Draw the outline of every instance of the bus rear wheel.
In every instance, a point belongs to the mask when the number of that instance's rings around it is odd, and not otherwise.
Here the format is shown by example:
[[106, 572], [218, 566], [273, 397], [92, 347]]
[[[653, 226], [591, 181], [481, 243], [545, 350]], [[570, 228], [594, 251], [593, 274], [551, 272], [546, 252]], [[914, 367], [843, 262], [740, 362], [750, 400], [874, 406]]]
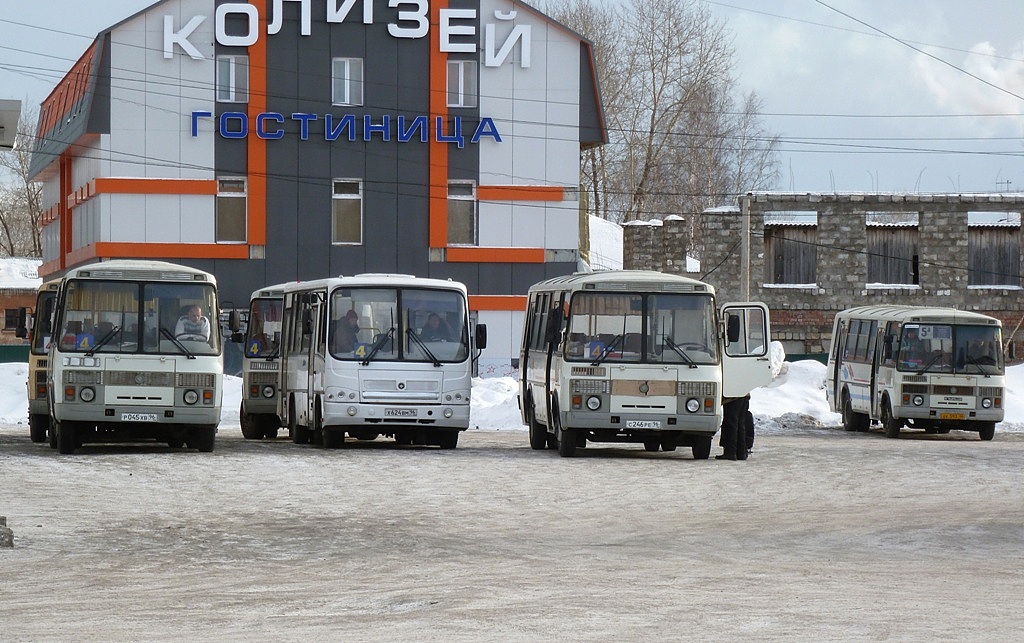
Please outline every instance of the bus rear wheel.
[[538, 422], [536, 418], [536, 410], [532, 400], [529, 401], [529, 437], [530, 445], [533, 450], [543, 450], [547, 448], [548, 442], [548, 436], [546, 427]]
[[295, 444], [309, 444], [310, 440], [310, 433], [307, 427], [298, 425], [297, 420], [297, 415], [295, 407], [295, 397], [290, 397], [288, 407], [288, 424], [289, 432]]
[[852, 408], [852, 401], [848, 392], [844, 392], [842, 410], [842, 418], [844, 429], [848, 431], [864, 432], [868, 430], [870, 421], [867, 415], [855, 412]]

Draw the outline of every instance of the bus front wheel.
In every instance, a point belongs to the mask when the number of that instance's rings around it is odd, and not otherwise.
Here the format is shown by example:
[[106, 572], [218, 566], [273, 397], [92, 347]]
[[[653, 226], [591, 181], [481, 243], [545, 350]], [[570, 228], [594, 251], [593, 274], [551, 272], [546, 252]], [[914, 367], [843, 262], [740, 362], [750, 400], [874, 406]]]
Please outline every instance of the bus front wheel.
[[77, 448], [77, 441], [76, 430], [73, 423], [68, 421], [60, 422], [54, 421], [54, 428], [57, 438], [57, 449], [60, 454], [72, 454]]
[[893, 439], [898, 438], [900, 434], [901, 422], [893, 417], [889, 400], [887, 398], [883, 403], [881, 421], [886, 437]]
[[31, 414], [29, 418], [30, 438], [33, 443], [41, 443], [47, 440], [47, 433], [49, 426], [49, 416], [45, 414]]
[[713, 440], [713, 436], [702, 436], [694, 438], [691, 447], [693, 458], [696, 460], [705, 460], [709, 459], [712, 448]]
[[289, 398], [288, 409], [288, 424], [289, 432], [295, 444], [308, 444], [310, 441], [310, 433], [307, 427], [298, 425], [297, 420], [297, 415], [295, 405], [295, 396]]
[[986, 441], [990, 441], [994, 438], [995, 426], [995, 422], [984, 422], [979, 430], [979, 436], [981, 440]]
[[244, 401], [240, 405], [239, 416], [241, 433], [245, 439], [252, 440], [263, 438], [262, 431], [258, 429], [258, 424], [255, 417], [246, 413]]

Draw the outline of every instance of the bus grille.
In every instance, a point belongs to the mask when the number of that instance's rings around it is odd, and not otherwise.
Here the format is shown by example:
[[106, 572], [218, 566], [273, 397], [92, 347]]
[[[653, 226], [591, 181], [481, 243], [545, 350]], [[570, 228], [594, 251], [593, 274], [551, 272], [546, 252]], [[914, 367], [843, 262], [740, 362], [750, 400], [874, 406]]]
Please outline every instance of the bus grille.
[[129, 371], [110, 371], [106, 373], [106, 384], [113, 386], [151, 386], [168, 387], [172, 385], [173, 373], [163, 372]]
[[935, 395], [948, 395], [971, 396], [975, 396], [975, 390], [973, 386], [961, 386], [939, 385], [935, 385], [932, 392]]
[[681, 381], [677, 383], [677, 396], [716, 396], [716, 384], [713, 382], [685, 382]]
[[249, 367], [251, 371], [276, 371], [278, 367], [277, 361], [255, 360], [249, 363]]
[[979, 387], [979, 396], [984, 397], [1002, 397], [1003, 393], [1003, 389], [999, 387]]
[[911, 395], [916, 394], [928, 394], [928, 386], [921, 384], [903, 384], [902, 389], [903, 394]]
[[249, 373], [249, 380], [250, 384], [259, 385], [264, 385], [268, 384], [275, 385], [277, 384], [277, 373], [268, 373], [264, 372], [262, 373]]
[[175, 384], [178, 387], [189, 387], [214, 388], [216, 379], [216, 375], [209, 373], [177, 373]]
[[87, 371], [69, 370], [63, 372], [63, 383], [77, 385], [97, 385], [102, 384], [104, 380], [102, 371]]

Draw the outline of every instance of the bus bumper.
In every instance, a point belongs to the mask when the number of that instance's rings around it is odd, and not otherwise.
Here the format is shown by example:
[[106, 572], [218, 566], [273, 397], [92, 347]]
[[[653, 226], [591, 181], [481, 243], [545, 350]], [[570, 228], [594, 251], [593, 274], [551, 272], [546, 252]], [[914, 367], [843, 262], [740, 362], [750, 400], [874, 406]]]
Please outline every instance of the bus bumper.
[[356, 426], [375, 429], [385, 433], [388, 426], [419, 426], [437, 428], [468, 429], [470, 409], [469, 404], [455, 405], [427, 404], [370, 404], [354, 402], [324, 402], [323, 426]]

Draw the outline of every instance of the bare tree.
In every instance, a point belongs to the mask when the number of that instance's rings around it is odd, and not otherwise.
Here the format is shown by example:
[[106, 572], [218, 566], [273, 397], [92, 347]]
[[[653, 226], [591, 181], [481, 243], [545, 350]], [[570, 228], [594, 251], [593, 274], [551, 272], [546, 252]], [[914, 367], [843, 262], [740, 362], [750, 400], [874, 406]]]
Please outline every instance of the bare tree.
[[583, 152], [583, 188], [592, 192], [592, 213], [614, 221], [661, 219], [671, 214], [692, 215], [695, 236], [699, 236], [699, 214], [708, 207], [720, 205], [749, 190], [770, 188], [778, 178], [777, 137], [766, 133], [759, 117], [760, 101], [754, 93], [741, 96], [741, 105], [736, 103], [737, 90], [732, 74], [734, 51], [726, 28], [695, 0], [627, 0], [620, 5], [584, 0], [553, 0], [547, 4], [547, 13], [592, 41], [610, 142], [604, 147]]
[[6, 170], [5, 182], [0, 185], [0, 252], [10, 256], [25, 256], [38, 257], [42, 255], [41, 238], [41, 220], [42, 186], [29, 180], [29, 167], [34, 138], [35, 120], [34, 110], [27, 110], [21, 114], [14, 150], [0, 153], [0, 168]]

